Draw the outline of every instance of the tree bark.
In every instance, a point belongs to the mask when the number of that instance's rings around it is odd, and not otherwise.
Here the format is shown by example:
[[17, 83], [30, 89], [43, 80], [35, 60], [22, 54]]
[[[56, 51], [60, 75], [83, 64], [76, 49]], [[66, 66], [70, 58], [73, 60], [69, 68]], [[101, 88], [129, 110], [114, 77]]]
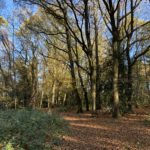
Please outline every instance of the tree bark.
[[74, 65], [72, 53], [71, 42], [71, 37], [69, 29], [67, 25], [68, 21], [67, 12], [67, 10], [64, 10], [64, 16], [66, 24], [65, 26], [66, 34], [66, 39], [68, 51], [68, 53], [70, 64], [70, 69], [72, 81], [73, 92], [77, 101], [78, 109], [77, 108], [77, 113], [81, 113], [83, 112], [82, 107], [82, 101], [79, 94], [76, 82], [76, 78], [75, 73]]
[[87, 44], [87, 56], [89, 65], [90, 73], [90, 88], [92, 103], [92, 109], [93, 113], [96, 113], [96, 74], [95, 61], [95, 57], [91, 42], [90, 29], [90, 23], [89, 8], [89, 0], [84, 0], [84, 6], [85, 22], [85, 32]]
[[67, 105], [66, 104], [67, 93], [64, 93], [63, 102], [63, 106]]
[[113, 52], [114, 50], [113, 54], [114, 53], [113, 57], [114, 55], [113, 60], [113, 111], [112, 115], [114, 118], [118, 118], [119, 116], [119, 89], [118, 85], [119, 81], [119, 65], [118, 50], [118, 42], [115, 41], [113, 44]]
[[89, 111], [89, 101], [87, 91], [84, 85], [82, 77], [78, 66], [78, 73], [81, 85], [83, 91], [85, 103], [86, 107], [86, 111]]
[[55, 106], [56, 102], [56, 94], [55, 96], [56, 92], [56, 82], [54, 81], [52, 89], [52, 106]]
[[132, 112], [133, 111], [132, 104], [132, 92], [133, 94], [132, 90], [133, 92], [132, 85], [132, 67], [129, 66], [128, 69], [128, 82], [127, 89], [128, 87], [127, 91], [128, 89], [127, 96], [128, 97], [127, 100], [128, 108], [128, 112]]
[[[97, 16], [97, 12], [95, 12], [94, 20], [95, 32], [95, 51], [96, 65], [96, 108], [97, 110], [101, 109], [101, 105], [100, 92], [100, 71], [99, 56], [98, 41], [98, 23], [97, 25], [98, 21]], [[96, 9], [95, 11], [97, 11]]]

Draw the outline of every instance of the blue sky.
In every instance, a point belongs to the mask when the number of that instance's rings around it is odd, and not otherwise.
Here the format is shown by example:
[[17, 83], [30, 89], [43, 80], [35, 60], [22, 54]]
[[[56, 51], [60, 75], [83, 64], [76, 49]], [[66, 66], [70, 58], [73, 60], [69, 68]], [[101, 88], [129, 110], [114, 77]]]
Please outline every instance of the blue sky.
[[[15, 10], [18, 9], [17, 6], [14, 5], [13, 0], [0, 0], [0, 2], [4, 1], [5, 3], [5, 7], [1, 10], [0, 11], [0, 15], [1, 15], [6, 18], [8, 18], [12, 15], [14, 8]], [[33, 9], [31, 10], [36, 11], [36, 8], [34, 7], [31, 8]]]
[[[140, 18], [146, 20], [150, 20], [150, 2], [147, 0], [143, 0], [142, 3], [141, 8], [140, 6], [139, 10], [142, 15], [141, 14]], [[13, 0], [4, 0], [0, 0], [0, 3], [3, 1], [5, 2], [5, 7], [1, 12], [0, 10], [0, 15], [4, 16], [5, 18], [9, 17], [12, 13], [13, 8], [14, 4], [13, 6]]]
[[[150, 22], [150, 2], [147, 1], [149, 0], [143, 0], [141, 5], [139, 9], [138, 7], [138, 13], [137, 15], [139, 16], [138, 14], [140, 14], [140, 20], [141, 19], [148, 21], [149, 20]], [[12, 17], [12, 13], [14, 8], [16, 9], [18, 9], [14, 7], [13, 0], [4, 0], [0, 0], [0, 5], [2, 1], [3, 1], [5, 2], [5, 6], [1, 11], [1, 7], [0, 10], [0, 15], [4, 16], [7, 20], [11, 15]]]
[[5, 2], [5, 6], [1, 11], [1, 15], [2, 15], [7, 18], [8, 17], [12, 14], [13, 6], [13, 0], [0, 0], [0, 2], [4, 1]]

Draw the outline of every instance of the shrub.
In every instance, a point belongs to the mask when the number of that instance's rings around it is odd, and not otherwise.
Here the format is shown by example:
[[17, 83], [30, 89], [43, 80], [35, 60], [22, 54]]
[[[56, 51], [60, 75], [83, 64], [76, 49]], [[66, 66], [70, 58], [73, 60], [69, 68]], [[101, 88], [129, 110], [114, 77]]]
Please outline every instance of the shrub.
[[7, 150], [6, 146], [7, 147], [11, 147], [15, 149], [21, 149], [26, 150], [24, 149], [33, 150], [43, 150], [50, 149], [53, 144], [58, 144], [60, 137], [61, 136], [65, 133], [67, 125], [64, 120], [53, 114], [51, 114], [51, 115], [47, 113], [34, 110], [9, 110], [5, 111], [0, 111], [0, 143], [4, 145], [5, 149]]
[[147, 119], [144, 120], [144, 125], [146, 126], [150, 126], [150, 114]]
[[67, 112], [73, 109], [73, 106], [65, 105], [67, 106], [61, 106], [58, 108], [58, 112]]

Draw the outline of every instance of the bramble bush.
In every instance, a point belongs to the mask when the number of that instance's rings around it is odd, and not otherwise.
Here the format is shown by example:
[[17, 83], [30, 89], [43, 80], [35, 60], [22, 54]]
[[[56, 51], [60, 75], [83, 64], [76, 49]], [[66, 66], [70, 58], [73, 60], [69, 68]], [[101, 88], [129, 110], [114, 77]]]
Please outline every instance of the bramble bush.
[[2, 146], [4, 150], [27, 150], [25, 149], [32, 150], [50, 150], [53, 144], [59, 144], [60, 140], [60, 137], [66, 133], [67, 131], [67, 123], [61, 118], [53, 114], [49, 114], [45, 112], [41, 112], [36, 110], [28, 110], [22, 109], [24, 110], [12, 110], [0, 111], [0, 142], [1, 148]]

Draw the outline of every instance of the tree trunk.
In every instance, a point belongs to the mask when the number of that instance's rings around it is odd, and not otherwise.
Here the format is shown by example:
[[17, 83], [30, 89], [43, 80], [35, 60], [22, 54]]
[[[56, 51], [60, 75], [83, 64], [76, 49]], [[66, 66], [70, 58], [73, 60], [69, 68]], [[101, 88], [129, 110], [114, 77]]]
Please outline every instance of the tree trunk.
[[67, 93], [65, 93], [63, 99], [63, 106], [67, 105], [66, 104]]
[[83, 89], [84, 91], [84, 95], [86, 107], [86, 111], [89, 111], [89, 103], [87, 90], [85, 88]]
[[113, 47], [113, 54], [114, 52], [113, 57], [113, 112], [112, 116], [115, 118], [118, 118], [119, 116], [119, 89], [118, 85], [119, 79], [119, 65], [118, 50], [118, 42], [116, 41], [112, 44], [114, 44]]
[[71, 74], [72, 82], [73, 91], [75, 95], [75, 97], [77, 101], [78, 108], [77, 113], [81, 113], [83, 112], [82, 107], [82, 101], [79, 94], [77, 87], [76, 80], [74, 65], [72, 53], [71, 42], [71, 37], [69, 29], [67, 25], [68, 21], [67, 13], [67, 9], [65, 9], [64, 12], [64, 16], [66, 24], [65, 26], [66, 34], [66, 39], [68, 51], [68, 53], [70, 64], [70, 70]]
[[50, 98], [48, 96], [48, 109], [50, 109], [51, 105]]
[[[77, 113], [79, 113], [83, 112], [82, 107], [82, 101], [79, 95], [78, 88], [77, 90], [76, 78], [75, 74], [74, 65], [73, 58], [71, 50], [71, 43], [69, 42], [71, 42], [69, 39], [67, 44], [68, 46], [68, 52], [70, 64], [70, 70], [71, 74], [72, 82], [73, 91], [75, 95], [75, 97], [77, 101], [78, 108]], [[68, 40], [68, 38], [71, 39], [69, 38], [71, 37], [67, 37]], [[70, 34], [68, 35], [70, 36]]]
[[132, 112], [133, 111], [132, 108], [132, 90], [133, 92], [132, 87], [132, 68], [130, 54], [130, 47], [129, 43], [131, 39], [129, 38], [128, 37], [127, 46], [126, 54], [128, 66], [127, 75], [127, 87], [126, 92], [127, 96], [126, 94], [127, 98], [127, 110], [128, 112]]
[[90, 27], [90, 21], [89, 6], [89, 0], [84, 0], [84, 5], [85, 21], [85, 32], [87, 44], [87, 56], [89, 65], [90, 73], [90, 88], [92, 103], [92, 109], [93, 113], [96, 113], [96, 73], [95, 58], [95, 51], [93, 51], [91, 40], [91, 37], [90, 32], [91, 34]]
[[81, 74], [79, 64], [79, 60], [78, 49], [77, 42], [76, 44], [76, 55], [75, 53], [76, 58], [76, 62], [78, 73], [79, 78], [80, 82], [84, 97], [84, 99], [86, 107], [86, 111], [89, 111], [89, 102], [87, 90], [84, 84], [84, 82]]
[[43, 105], [43, 97], [44, 93], [42, 89], [41, 93], [40, 106], [41, 109]]
[[127, 105], [128, 109], [128, 112], [132, 112], [133, 111], [132, 104], [132, 95], [133, 91], [132, 86], [132, 67], [130, 66], [128, 66], [128, 76], [127, 89], [127, 103], [128, 107]]
[[91, 70], [90, 68], [91, 72], [90, 77], [90, 82], [91, 86], [90, 84], [91, 90], [92, 104], [92, 109], [93, 113], [97, 113], [96, 108], [96, 86], [95, 79], [96, 81], [95, 76], [95, 70], [91, 67], [90, 66]]
[[[101, 109], [101, 105], [100, 94], [100, 70], [99, 57], [98, 42], [98, 27], [97, 23], [98, 21], [97, 16], [97, 12], [95, 12], [94, 20], [95, 30], [95, 51], [96, 65], [96, 108], [97, 110]], [[95, 11], [97, 11], [96, 9]]]
[[53, 107], [56, 103], [56, 97], [55, 99], [56, 95], [55, 97], [56, 89], [56, 85], [55, 81], [54, 81], [52, 89], [52, 105]]
[[[88, 100], [88, 94], [87, 94], [87, 91], [83, 82], [83, 80], [81, 75], [79, 67], [78, 67], [78, 75], [79, 75], [80, 83], [81, 83], [81, 87], [82, 87], [83, 93], [84, 94], [85, 105], [86, 105], [86, 111], [89, 111], [89, 100]], [[77, 61], [78, 61], [78, 57], [77, 57]], [[77, 55], [78, 56], [78, 55]]]

